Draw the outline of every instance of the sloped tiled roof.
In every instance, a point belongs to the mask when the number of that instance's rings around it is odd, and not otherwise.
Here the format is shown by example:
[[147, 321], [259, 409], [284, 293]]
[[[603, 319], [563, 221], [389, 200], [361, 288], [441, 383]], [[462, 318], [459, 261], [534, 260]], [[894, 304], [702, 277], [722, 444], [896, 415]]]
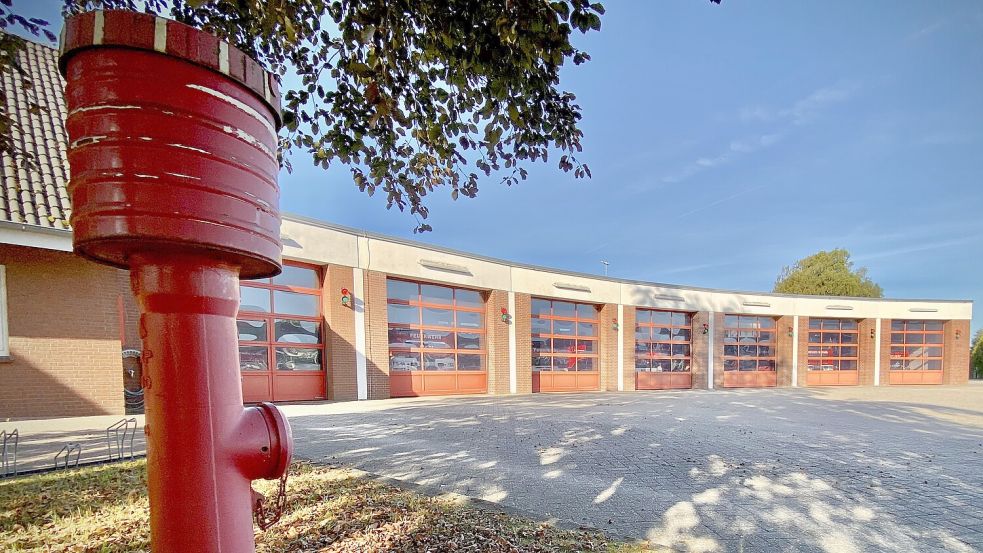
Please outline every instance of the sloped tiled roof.
[[[20, 75], [12, 69], [1, 73], [0, 84], [6, 97], [6, 110], [17, 122], [11, 133], [16, 145], [23, 151], [35, 153], [39, 168], [27, 168], [7, 154], [3, 154], [0, 164], [0, 220], [57, 229], [68, 229], [71, 207], [67, 189], [69, 170], [66, 153], [67, 137], [64, 125], [67, 114], [64, 97], [64, 83], [57, 66], [58, 51], [53, 48], [27, 41], [25, 48], [19, 53], [20, 63], [34, 86], [26, 91], [21, 85]], [[27, 108], [32, 100], [44, 108], [40, 114], [31, 114]]]

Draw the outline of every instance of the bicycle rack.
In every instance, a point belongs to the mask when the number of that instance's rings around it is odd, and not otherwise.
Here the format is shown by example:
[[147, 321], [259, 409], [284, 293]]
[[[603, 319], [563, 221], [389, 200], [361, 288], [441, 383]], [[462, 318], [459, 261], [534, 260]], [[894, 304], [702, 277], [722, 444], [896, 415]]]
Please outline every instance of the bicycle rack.
[[0, 451], [0, 477], [12, 476], [16, 476], [17, 472], [17, 450], [19, 439], [19, 432], [17, 428], [10, 432], [5, 431], [0, 431], [0, 439], [2, 439], [2, 451]]
[[128, 446], [130, 459], [134, 459], [133, 443], [137, 428], [137, 422], [136, 418], [124, 418], [110, 426], [106, 430], [106, 434], [108, 453], [108, 457], [110, 461], [116, 459], [123, 460], [126, 456], [124, 448]]
[[[59, 460], [60, 458], [64, 457], [64, 461], [63, 468], [77, 467], [79, 463], [82, 447], [80, 443], [71, 442], [61, 448], [55, 456], [55, 468], [57, 469], [61, 466]], [[74, 452], [75, 455], [74, 462], [71, 461], [71, 456]]]

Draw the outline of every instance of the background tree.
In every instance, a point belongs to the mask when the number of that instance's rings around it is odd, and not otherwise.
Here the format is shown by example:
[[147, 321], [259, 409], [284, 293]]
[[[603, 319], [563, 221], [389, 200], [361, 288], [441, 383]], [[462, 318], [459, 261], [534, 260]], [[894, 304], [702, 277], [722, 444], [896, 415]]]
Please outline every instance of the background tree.
[[[571, 44], [571, 35], [600, 29], [603, 5], [579, 0], [64, 0], [65, 15], [93, 9], [128, 9], [163, 15], [215, 34], [229, 41], [278, 75], [296, 74], [301, 85], [285, 91], [281, 160], [289, 171], [288, 154], [294, 149], [303, 150], [324, 169], [338, 161], [349, 167], [354, 183], [369, 195], [383, 191], [388, 207], [406, 208], [418, 218], [417, 231], [430, 230], [423, 198], [440, 186], [448, 189], [452, 198], [476, 196], [480, 174], [496, 177], [509, 186], [527, 178], [527, 164], [555, 156], [558, 168], [579, 178], [590, 177], [590, 169], [574, 156], [581, 151], [581, 109], [572, 93], [559, 89], [559, 70], [567, 61], [579, 66], [591, 57]], [[31, 152], [16, 152], [16, 145], [0, 143], [5, 152], [30, 158]], [[17, 23], [37, 26], [50, 37], [45, 22], [18, 19]], [[10, 7], [13, 0], [0, 0], [0, 5]]]
[[784, 266], [774, 286], [774, 291], [780, 293], [878, 298], [883, 297], [883, 290], [867, 276], [867, 268], [854, 269], [848, 251], [844, 249], [836, 249], [829, 251], [822, 251], [798, 261], [793, 267]]
[[979, 329], [975, 334], [972, 343], [970, 356], [971, 372], [972, 378], [983, 379], [983, 329]]
[[65, 15], [93, 9], [128, 9], [163, 15], [218, 35], [244, 51], [278, 76], [295, 75], [301, 84], [284, 92], [284, 128], [281, 134], [281, 161], [290, 169], [287, 156], [293, 149], [305, 151], [322, 168], [339, 161], [349, 167], [354, 183], [367, 194], [384, 193], [388, 207], [408, 208], [418, 219], [418, 230], [429, 230], [424, 196], [443, 186], [454, 199], [477, 195], [480, 174], [511, 185], [526, 177], [528, 163], [555, 157], [558, 168], [579, 178], [590, 177], [590, 169], [575, 157], [581, 151], [580, 108], [574, 95], [559, 88], [559, 70], [565, 63], [582, 64], [591, 57], [571, 44], [571, 35], [600, 29], [603, 5], [580, 0], [65, 0]]

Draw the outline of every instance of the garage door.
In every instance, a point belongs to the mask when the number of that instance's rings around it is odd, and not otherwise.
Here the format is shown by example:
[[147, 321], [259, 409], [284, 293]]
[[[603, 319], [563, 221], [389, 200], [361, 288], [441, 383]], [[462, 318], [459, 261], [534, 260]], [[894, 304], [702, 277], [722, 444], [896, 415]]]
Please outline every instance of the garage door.
[[850, 385], [859, 385], [858, 363], [859, 359], [858, 320], [809, 318], [807, 361], [808, 365], [807, 378], [807, 386]]
[[598, 311], [595, 305], [534, 298], [531, 303], [532, 384], [532, 392], [560, 392], [595, 391], [600, 389], [600, 373], [598, 363]]
[[639, 309], [636, 312], [635, 345], [636, 390], [687, 389], [692, 387], [691, 357], [692, 313]]
[[240, 307], [237, 319], [241, 376], [244, 402], [313, 400], [326, 398], [326, 382], [324, 366], [323, 320], [320, 301], [321, 289], [320, 273], [316, 267], [285, 263], [282, 273], [275, 278], [242, 282], [240, 288]]
[[481, 394], [487, 392], [486, 347], [484, 317], [485, 299], [481, 291], [395, 279], [387, 279], [387, 308], [390, 366], [390, 396], [397, 397], [461, 394]]
[[942, 321], [911, 320], [892, 320], [891, 325], [891, 335], [889, 384], [942, 384], [943, 370], [944, 326]]
[[724, 387], [777, 387], [776, 356], [776, 319], [767, 316], [725, 315], [724, 320], [723, 348], [724, 370]]

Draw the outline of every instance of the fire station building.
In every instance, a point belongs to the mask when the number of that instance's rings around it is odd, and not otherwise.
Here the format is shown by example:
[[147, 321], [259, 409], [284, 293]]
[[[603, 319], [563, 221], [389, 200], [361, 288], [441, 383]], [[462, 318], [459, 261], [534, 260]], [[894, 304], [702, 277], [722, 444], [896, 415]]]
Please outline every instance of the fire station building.
[[[509, 262], [356, 230], [287, 214], [281, 225], [284, 272], [271, 279], [242, 282], [238, 327], [242, 390], [245, 402], [383, 399], [393, 397], [459, 394], [499, 395], [562, 392], [773, 387], [931, 385], [967, 383], [969, 372], [971, 301], [839, 298], [727, 291], [608, 278]], [[125, 392], [138, 393], [141, 376], [138, 314], [129, 292], [127, 273], [91, 263], [72, 254], [63, 101], [55, 50], [31, 43], [21, 59], [36, 87], [26, 92], [7, 74], [2, 82], [9, 112], [18, 116], [12, 137], [24, 150], [37, 152], [38, 166], [28, 167], [4, 156], [0, 186], [0, 418], [24, 418], [123, 413]], [[28, 108], [31, 100], [47, 108], [42, 114]]]

